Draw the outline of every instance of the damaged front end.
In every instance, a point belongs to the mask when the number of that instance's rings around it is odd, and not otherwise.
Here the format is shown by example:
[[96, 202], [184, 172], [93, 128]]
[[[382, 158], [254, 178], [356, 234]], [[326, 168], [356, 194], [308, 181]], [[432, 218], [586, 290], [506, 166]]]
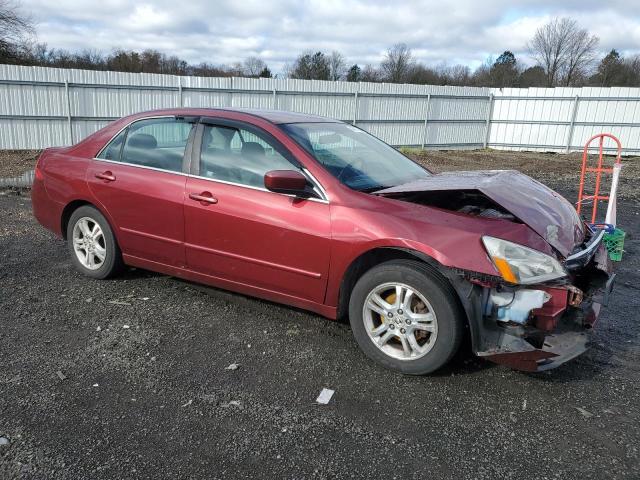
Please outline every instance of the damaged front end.
[[[461, 215], [486, 219], [486, 230], [482, 237], [485, 253], [495, 269], [495, 274], [482, 273], [455, 268], [446, 268], [444, 272], [456, 289], [468, 316], [474, 352], [483, 358], [521, 370], [535, 372], [553, 368], [583, 353], [588, 347], [590, 330], [597, 320], [602, 305], [606, 305], [615, 279], [610, 260], [603, 242], [603, 232], [590, 230], [579, 217], [571, 204], [555, 192], [523, 174], [511, 171], [489, 171], [485, 172], [451, 172], [376, 192], [380, 195]], [[545, 253], [521, 244], [490, 236], [505, 221], [525, 225], [544, 239], [550, 248]], [[460, 255], [477, 255], [475, 248], [470, 246], [470, 250]]]
[[607, 305], [615, 277], [606, 249], [599, 234], [593, 234], [576, 253], [567, 258], [562, 265], [566, 275], [561, 278], [539, 283], [514, 284], [498, 276], [479, 276], [471, 272], [453, 271], [448, 274], [462, 299], [470, 321], [474, 351], [479, 357], [520, 370], [534, 372], [554, 368], [586, 351], [588, 347], [591, 328], [595, 325], [602, 306]]

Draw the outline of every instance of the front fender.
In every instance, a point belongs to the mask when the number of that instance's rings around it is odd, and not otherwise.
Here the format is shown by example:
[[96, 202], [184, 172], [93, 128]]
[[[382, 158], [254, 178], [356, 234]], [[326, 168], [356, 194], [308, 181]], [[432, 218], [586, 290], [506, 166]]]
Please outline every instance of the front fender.
[[[354, 263], [369, 253], [382, 250], [396, 250], [401, 251], [420, 259], [435, 266], [440, 270], [446, 270], [446, 267], [461, 268], [457, 266], [455, 259], [448, 254], [427, 244], [408, 239], [381, 239], [355, 244], [336, 244], [335, 237], [332, 248], [331, 263], [329, 271], [329, 280], [325, 299], [325, 303], [332, 306], [338, 305], [342, 283], [345, 276]], [[478, 268], [486, 271], [491, 275], [496, 275], [495, 270], [483, 249], [479, 237], [476, 255], [485, 257], [488, 264], [483, 266], [479, 263]]]

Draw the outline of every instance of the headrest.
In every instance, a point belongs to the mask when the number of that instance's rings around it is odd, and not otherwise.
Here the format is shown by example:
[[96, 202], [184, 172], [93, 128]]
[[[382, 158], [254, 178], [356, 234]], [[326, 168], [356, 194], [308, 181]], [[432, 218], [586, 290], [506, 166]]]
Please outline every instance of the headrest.
[[157, 147], [157, 142], [156, 138], [152, 135], [143, 133], [136, 133], [129, 138], [127, 142], [128, 146], [134, 148], [149, 149], [153, 149]]
[[211, 143], [213, 139], [212, 129], [208, 128], [204, 130], [204, 131], [202, 139], [202, 144], [204, 148], [207, 148]]
[[255, 156], [253, 157], [260, 156], [265, 156], [265, 150], [263, 146], [256, 142], [244, 142], [241, 149], [241, 155]]

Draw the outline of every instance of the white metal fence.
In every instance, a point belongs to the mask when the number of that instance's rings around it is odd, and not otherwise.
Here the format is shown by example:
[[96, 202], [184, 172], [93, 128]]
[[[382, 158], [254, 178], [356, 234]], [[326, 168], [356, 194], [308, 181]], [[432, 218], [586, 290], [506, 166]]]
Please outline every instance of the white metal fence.
[[492, 89], [486, 88], [313, 81], [286, 79], [210, 78], [0, 65], [0, 149], [33, 149], [74, 143], [119, 117], [135, 112], [170, 107], [240, 107], [288, 110], [323, 115], [354, 123], [393, 145], [445, 149], [490, 147], [499, 149], [567, 152], [580, 149], [591, 135], [607, 131], [619, 137], [627, 154], [640, 154], [640, 88], [568, 88]]

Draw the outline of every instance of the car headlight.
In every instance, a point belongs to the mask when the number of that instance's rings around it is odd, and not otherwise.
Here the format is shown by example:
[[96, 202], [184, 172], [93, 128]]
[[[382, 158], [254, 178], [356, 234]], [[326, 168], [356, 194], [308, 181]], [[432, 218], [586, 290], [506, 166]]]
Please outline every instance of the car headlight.
[[533, 249], [508, 241], [488, 236], [483, 236], [482, 240], [487, 251], [495, 266], [505, 281], [516, 284], [533, 284], [563, 277], [568, 275], [562, 266], [555, 258]]

